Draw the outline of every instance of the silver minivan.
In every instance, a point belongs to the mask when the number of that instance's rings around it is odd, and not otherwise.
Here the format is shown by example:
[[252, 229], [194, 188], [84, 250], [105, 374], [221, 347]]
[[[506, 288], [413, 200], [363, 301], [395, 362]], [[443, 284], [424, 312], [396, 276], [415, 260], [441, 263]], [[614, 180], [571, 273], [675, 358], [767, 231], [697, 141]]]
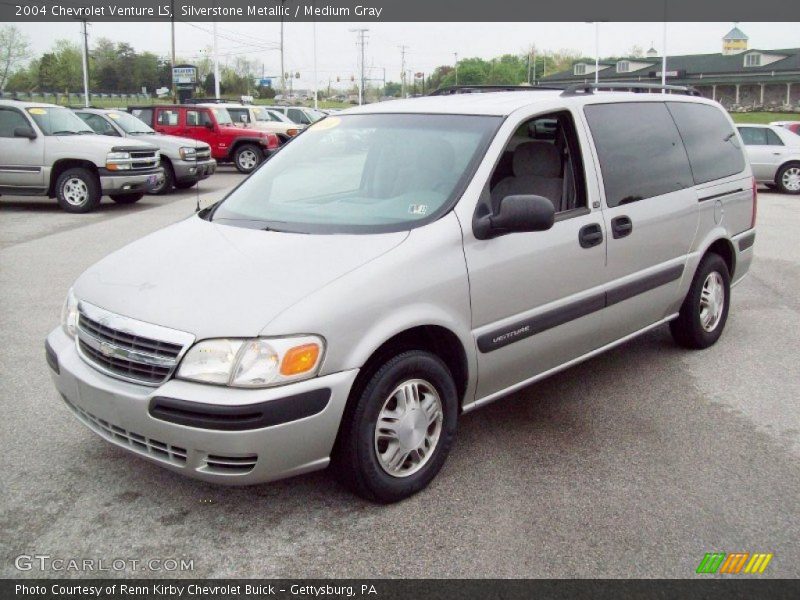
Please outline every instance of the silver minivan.
[[219, 203], [112, 253], [82, 274], [67, 295], [61, 325], [46, 338], [46, 355], [57, 389], [76, 418], [106, 440], [176, 472], [220, 484], [254, 484], [332, 466], [355, 492], [379, 502], [397, 501], [424, 488], [441, 469], [455, 438], [459, 415], [667, 323], [677, 343], [688, 348], [706, 348], [716, 343], [726, 324], [732, 286], [746, 275], [754, 253], [756, 200], [754, 180], [733, 122], [717, 103], [691, 95], [601, 91], [585, 86], [563, 91], [538, 90], [461, 94], [386, 102], [352, 109], [318, 122], [265, 163]]

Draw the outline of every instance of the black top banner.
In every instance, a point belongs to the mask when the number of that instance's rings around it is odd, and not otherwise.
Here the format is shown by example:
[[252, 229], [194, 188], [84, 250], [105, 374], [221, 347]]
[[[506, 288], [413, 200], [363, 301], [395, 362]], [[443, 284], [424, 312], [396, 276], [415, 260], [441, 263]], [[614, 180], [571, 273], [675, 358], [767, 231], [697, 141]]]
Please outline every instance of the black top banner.
[[64, 22], [80, 20], [118, 22], [179, 21], [235, 21], [338, 22], [521, 22], [600, 21], [641, 22], [684, 21], [695, 22], [714, 21], [785, 22], [800, 21], [800, 3], [780, 0], [666, 0], [647, 2], [630, 0], [408, 0], [0, 0], [0, 22]]

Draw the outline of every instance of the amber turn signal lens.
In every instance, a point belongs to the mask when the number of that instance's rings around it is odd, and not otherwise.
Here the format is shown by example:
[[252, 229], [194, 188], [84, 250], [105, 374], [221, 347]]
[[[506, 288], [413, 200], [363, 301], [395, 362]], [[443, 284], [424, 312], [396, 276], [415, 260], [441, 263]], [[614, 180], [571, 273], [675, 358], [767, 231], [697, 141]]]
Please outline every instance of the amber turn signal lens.
[[320, 347], [316, 344], [306, 344], [292, 348], [285, 353], [280, 369], [280, 373], [285, 376], [295, 375], [307, 372], [315, 367], [319, 357]]

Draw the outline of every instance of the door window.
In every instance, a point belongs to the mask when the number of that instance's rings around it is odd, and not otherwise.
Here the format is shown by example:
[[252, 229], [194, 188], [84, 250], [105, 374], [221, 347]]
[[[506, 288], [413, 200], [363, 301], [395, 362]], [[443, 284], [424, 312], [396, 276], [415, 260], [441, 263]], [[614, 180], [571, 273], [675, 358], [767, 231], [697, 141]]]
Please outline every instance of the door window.
[[695, 183], [699, 184], [730, 176], [741, 172], [745, 165], [742, 149], [730, 123], [718, 108], [705, 104], [682, 102], [668, 102], [667, 106], [676, 123], [688, 155]]
[[624, 103], [587, 105], [584, 109], [592, 134], [600, 163], [604, 184], [607, 206], [613, 207], [666, 194], [692, 186], [693, 180], [687, 154], [677, 128], [665, 104], [660, 102], [630, 102]]
[[163, 126], [178, 126], [179, 110], [166, 109], [158, 111], [158, 125]]
[[766, 129], [767, 135], [767, 141], [768, 145], [780, 146], [784, 145], [778, 135], [773, 131], [769, 129]]
[[567, 110], [535, 117], [521, 124], [511, 137], [493, 173], [490, 183], [492, 210], [496, 213], [503, 198], [510, 195], [536, 195], [545, 197], [553, 203], [557, 213], [587, 207], [583, 166], [579, 144], [572, 116]]
[[14, 138], [14, 129], [19, 127], [30, 128], [30, 125], [23, 115], [17, 111], [12, 109], [0, 108], [0, 137], [7, 138]]
[[767, 129], [763, 128], [749, 127], [740, 127], [739, 131], [745, 145], [767, 145]]

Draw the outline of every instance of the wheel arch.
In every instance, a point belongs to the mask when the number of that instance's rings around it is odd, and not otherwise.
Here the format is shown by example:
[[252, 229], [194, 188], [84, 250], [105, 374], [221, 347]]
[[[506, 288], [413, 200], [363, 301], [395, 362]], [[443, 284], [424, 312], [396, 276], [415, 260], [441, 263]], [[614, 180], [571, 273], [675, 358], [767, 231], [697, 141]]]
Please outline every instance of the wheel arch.
[[50, 172], [50, 179], [47, 193], [50, 198], [55, 197], [55, 186], [58, 179], [63, 172], [71, 168], [85, 168], [91, 171], [97, 179], [98, 185], [100, 184], [98, 170], [97, 166], [91, 161], [83, 159], [66, 158], [57, 160], [53, 165]]

